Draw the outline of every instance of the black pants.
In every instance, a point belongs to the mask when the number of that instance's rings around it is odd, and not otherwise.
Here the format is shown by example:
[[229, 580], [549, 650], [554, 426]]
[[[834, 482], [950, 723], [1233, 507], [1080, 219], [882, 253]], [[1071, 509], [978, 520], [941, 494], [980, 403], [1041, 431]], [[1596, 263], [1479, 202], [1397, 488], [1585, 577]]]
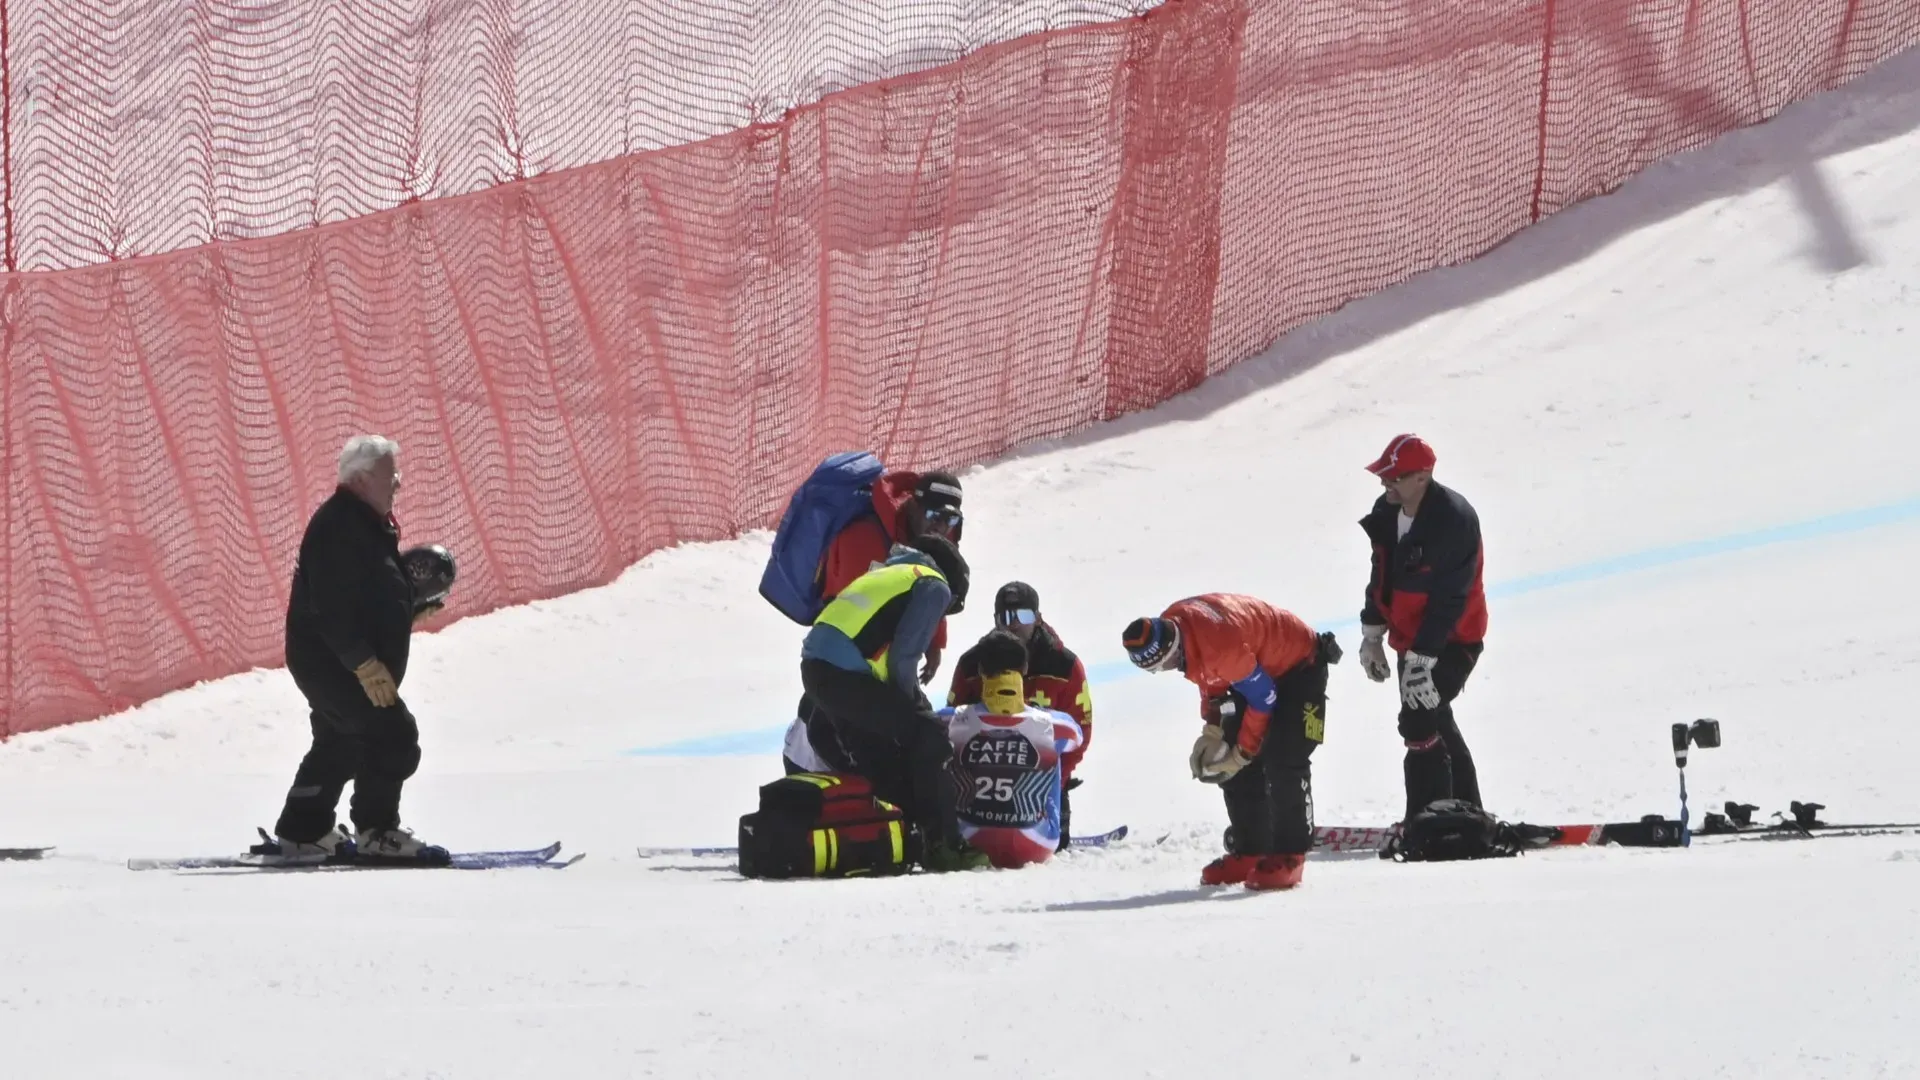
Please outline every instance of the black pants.
[[1058, 844], [1058, 849], [1063, 851], [1069, 848], [1071, 843], [1071, 792], [1074, 781], [1070, 780], [1064, 780], [1062, 786], [1060, 801], [1060, 834]]
[[[1461, 693], [1483, 650], [1482, 643], [1445, 645], [1431, 674], [1442, 701], [1437, 709], [1401, 707], [1398, 728], [1407, 746], [1404, 765], [1407, 806], [1405, 821], [1436, 799], [1458, 798], [1481, 806], [1481, 796], [1475, 765], [1454, 717], [1452, 702]], [[1400, 655], [1399, 667], [1404, 672], [1405, 654]]]
[[910, 821], [919, 826], [927, 843], [960, 843], [954, 787], [947, 766], [953, 754], [947, 730], [921, 694], [908, 697], [897, 688], [863, 672], [851, 672], [822, 661], [806, 659], [800, 668], [809, 708], [803, 714], [813, 748], [833, 769], [866, 778], [878, 798], [899, 806]]
[[298, 768], [274, 833], [291, 841], [313, 842], [334, 829], [337, 804], [348, 780], [355, 784], [349, 812], [356, 831], [397, 827], [400, 822], [399, 806], [404, 782], [416, 772], [421, 756], [417, 723], [402, 701], [384, 709], [373, 706], [354, 679], [350, 694], [345, 686], [314, 685], [316, 680], [297, 680], [311, 707], [312, 745]]
[[[1252, 762], [1221, 786], [1231, 827], [1230, 852], [1243, 855], [1304, 854], [1312, 849], [1313, 814], [1310, 757], [1323, 739], [1328, 669], [1324, 663], [1301, 666], [1276, 681], [1277, 699], [1261, 749]], [[1226, 736], [1230, 743], [1238, 737], [1237, 725]]]

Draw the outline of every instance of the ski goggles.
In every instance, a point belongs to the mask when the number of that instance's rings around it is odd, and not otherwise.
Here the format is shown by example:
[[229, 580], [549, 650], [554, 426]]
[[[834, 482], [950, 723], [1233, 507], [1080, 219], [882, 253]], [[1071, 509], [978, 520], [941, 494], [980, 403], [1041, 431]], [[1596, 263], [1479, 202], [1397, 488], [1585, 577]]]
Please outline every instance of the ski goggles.
[[925, 521], [930, 525], [940, 526], [949, 531], [957, 531], [961, 526], [964, 519], [961, 511], [954, 509], [929, 507], [923, 511]]
[[1038, 620], [1038, 613], [1031, 609], [1013, 609], [1001, 612], [997, 616], [998, 623], [1005, 627], [1011, 627], [1017, 624], [1029, 626], [1036, 624]]

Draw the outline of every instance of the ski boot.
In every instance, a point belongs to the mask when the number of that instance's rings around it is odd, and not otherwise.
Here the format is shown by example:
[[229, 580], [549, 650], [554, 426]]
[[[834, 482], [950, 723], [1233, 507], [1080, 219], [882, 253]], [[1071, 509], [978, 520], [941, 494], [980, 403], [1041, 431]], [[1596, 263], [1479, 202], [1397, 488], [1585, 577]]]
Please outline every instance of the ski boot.
[[286, 863], [313, 864], [351, 860], [355, 852], [353, 838], [332, 830], [313, 841], [300, 841], [278, 836], [270, 836], [264, 828], [256, 828], [262, 842], [249, 847], [249, 854], [267, 856]]
[[450, 856], [446, 849], [421, 842], [408, 830], [397, 826], [392, 828], [360, 830], [354, 838], [358, 860], [374, 862], [408, 862], [430, 864], [443, 864], [450, 861]]
[[1260, 860], [1258, 856], [1231, 854], [1224, 854], [1203, 868], [1200, 883], [1204, 886], [1221, 886], [1242, 884], [1246, 882]]
[[1298, 885], [1302, 878], [1306, 856], [1302, 854], [1275, 854], [1261, 857], [1244, 882], [1249, 890], [1272, 890], [1289, 889]]
[[936, 873], [984, 869], [991, 866], [989, 855], [962, 841], [929, 843], [921, 859], [921, 866], [926, 871]]

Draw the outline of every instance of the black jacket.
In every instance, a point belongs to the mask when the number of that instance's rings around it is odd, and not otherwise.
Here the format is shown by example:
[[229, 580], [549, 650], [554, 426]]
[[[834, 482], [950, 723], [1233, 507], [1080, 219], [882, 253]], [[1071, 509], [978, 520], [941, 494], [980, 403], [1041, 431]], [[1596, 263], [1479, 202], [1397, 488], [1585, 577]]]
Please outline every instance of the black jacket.
[[398, 683], [404, 676], [409, 654], [414, 592], [411, 581], [400, 562], [397, 527], [358, 497], [341, 487], [315, 511], [304, 534], [294, 574], [286, 620], [286, 661], [300, 686], [359, 690], [352, 670], [370, 657], [379, 657]]
[[1432, 482], [1405, 538], [1397, 537], [1399, 508], [1381, 497], [1361, 523], [1373, 546], [1373, 566], [1361, 616], [1363, 624], [1388, 624], [1390, 646], [1436, 657], [1448, 642], [1480, 643], [1485, 635], [1488, 617], [1483, 585], [1483, 553], [1480, 523], [1474, 508], [1457, 491]]
[[[1035, 630], [1027, 645], [1028, 665], [1025, 675], [1029, 679], [1044, 678], [1071, 679], [1079, 662], [1077, 655], [1066, 647], [1051, 627], [1042, 622]], [[977, 643], [962, 654], [956, 663], [954, 677], [956, 684], [962, 681], [977, 681], [980, 677], [978, 653], [980, 647]], [[978, 700], [976, 686], [975, 697], [968, 700]]]

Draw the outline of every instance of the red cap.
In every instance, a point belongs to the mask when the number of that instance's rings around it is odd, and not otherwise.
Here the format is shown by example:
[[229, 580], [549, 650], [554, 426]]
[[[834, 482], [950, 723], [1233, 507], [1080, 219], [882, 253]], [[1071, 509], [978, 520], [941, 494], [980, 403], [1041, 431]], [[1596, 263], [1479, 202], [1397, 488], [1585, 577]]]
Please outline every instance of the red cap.
[[1384, 479], [1395, 479], [1414, 472], [1433, 469], [1436, 463], [1436, 456], [1431, 447], [1416, 435], [1408, 433], [1396, 436], [1388, 445], [1379, 458], [1367, 466], [1368, 471]]

